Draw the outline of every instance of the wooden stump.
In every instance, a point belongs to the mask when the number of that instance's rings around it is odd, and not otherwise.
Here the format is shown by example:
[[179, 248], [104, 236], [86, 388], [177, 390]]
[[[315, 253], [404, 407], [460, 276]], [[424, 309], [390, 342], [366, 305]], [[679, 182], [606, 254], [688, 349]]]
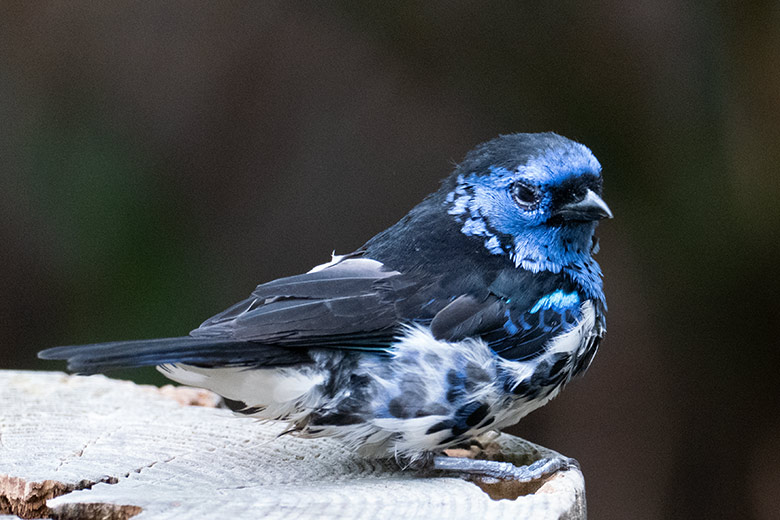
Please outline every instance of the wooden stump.
[[[0, 371], [0, 519], [20, 517], [86, 518], [137, 519], [188, 518], [277, 518], [462, 519], [502, 518], [585, 519], [584, 479], [577, 468], [559, 472], [542, 482], [528, 484], [467, 480], [401, 471], [392, 460], [363, 460], [331, 439], [303, 439], [287, 435], [279, 437], [284, 425], [237, 417], [218, 407], [219, 397], [204, 390], [168, 387], [161, 389], [97, 376], [83, 377], [47, 372]], [[556, 453], [503, 433], [488, 441], [484, 456], [523, 464]]]

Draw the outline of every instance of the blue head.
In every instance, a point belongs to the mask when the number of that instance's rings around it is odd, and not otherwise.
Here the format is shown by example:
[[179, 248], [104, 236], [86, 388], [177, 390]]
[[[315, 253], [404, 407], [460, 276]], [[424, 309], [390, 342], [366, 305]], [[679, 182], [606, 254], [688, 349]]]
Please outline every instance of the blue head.
[[601, 197], [602, 183], [599, 163], [587, 147], [553, 133], [504, 135], [483, 144], [470, 152], [442, 188], [448, 191], [445, 201], [446, 210], [460, 225], [461, 232], [482, 240], [486, 249], [492, 254], [506, 255], [519, 267], [536, 272], [545, 270], [555, 272], [568, 268], [596, 266], [590, 259], [594, 242], [593, 237], [598, 220], [612, 217], [611, 212]]

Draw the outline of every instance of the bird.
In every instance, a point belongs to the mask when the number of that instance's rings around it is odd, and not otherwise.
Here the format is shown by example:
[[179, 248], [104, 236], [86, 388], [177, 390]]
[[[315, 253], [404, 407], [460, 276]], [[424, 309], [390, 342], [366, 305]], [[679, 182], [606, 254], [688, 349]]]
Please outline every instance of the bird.
[[167, 377], [179, 383], [213, 390], [235, 414], [288, 423], [288, 433], [309, 437], [332, 436], [364, 457], [394, 457], [404, 467], [422, 464], [438, 469], [529, 481], [577, 461], [570, 459], [543, 459], [529, 466], [446, 456], [445, 450], [467, 444], [486, 432], [506, 428], [552, 399], [575, 376], [587, 370], [605, 334], [606, 303], [600, 267], [593, 258], [599, 247], [595, 232], [600, 220], [614, 216], [602, 197], [601, 166], [589, 148], [556, 132], [503, 134], [472, 149], [440, 186], [396, 223], [367, 241], [362, 247], [303, 273], [259, 284], [249, 297], [205, 321], [188, 336], [55, 347], [39, 352], [40, 359], [67, 360], [69, 371], [89, 375], [121, 368], [155, 366]]

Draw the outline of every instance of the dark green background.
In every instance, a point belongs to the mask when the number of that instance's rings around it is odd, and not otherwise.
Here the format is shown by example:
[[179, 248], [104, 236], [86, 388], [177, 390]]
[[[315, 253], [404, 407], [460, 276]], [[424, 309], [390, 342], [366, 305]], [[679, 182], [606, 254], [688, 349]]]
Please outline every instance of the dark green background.
[[[779, 257], [780, 249], [780, 9], [777, 2], [609, 1], [589, 2], [90, 2], [2, 2], [0, 15], [0, 368], [62, 369], [61, 365], [36, 361], [35, 351], [51, 345], [184, 334], [217, 311], [246, 296], [258, 282], [299, 272], [328, 259], [331, 251], [348, 252], [396, 220], [438, 184], [470, 147], [500, 133], [553, 130], [589, 145], [604, 166], [605, 196], [617, 217], [599, 230], [609, 306], [608, 336], [588, 375], [512, 431], [581, 460], [593, 519], [773, 518], [780, 509]], [[130, 374], [143, 381], [163, 381], [152, 371]]]

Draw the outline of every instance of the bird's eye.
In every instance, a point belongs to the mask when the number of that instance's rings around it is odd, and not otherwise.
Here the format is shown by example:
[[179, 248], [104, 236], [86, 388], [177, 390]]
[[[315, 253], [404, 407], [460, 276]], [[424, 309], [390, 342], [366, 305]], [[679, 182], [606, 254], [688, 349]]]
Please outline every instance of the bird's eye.
[[518, 205], [525, 209], [529, 209], [534, 207], [539, 202], [540, 196], [538, 188], [520, 181], [517, 181], [512, 185], [511, 192], [514, 199]]

